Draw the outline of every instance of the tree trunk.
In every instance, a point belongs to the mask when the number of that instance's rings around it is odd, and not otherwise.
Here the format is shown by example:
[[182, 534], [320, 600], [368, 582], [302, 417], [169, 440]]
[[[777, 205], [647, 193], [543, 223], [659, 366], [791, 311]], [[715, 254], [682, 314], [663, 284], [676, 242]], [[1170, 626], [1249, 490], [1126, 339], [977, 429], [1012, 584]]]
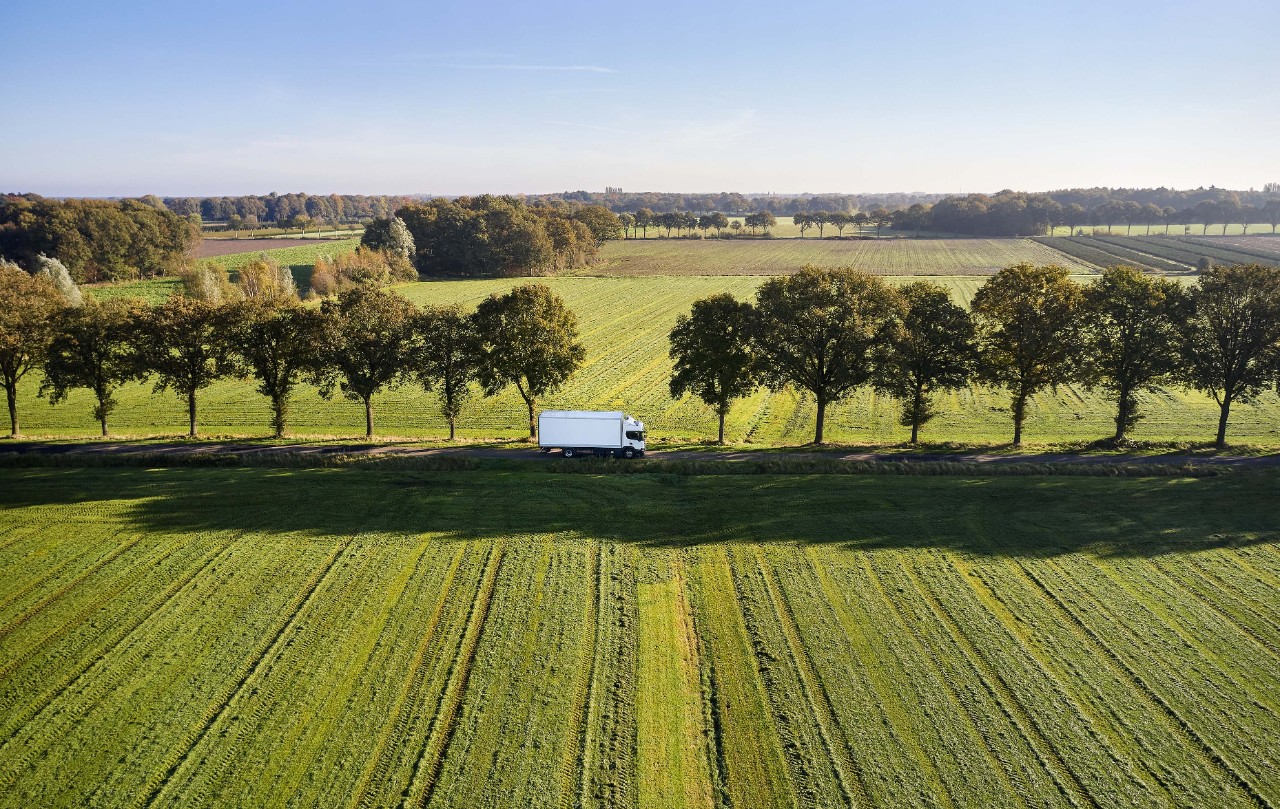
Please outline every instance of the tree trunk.
[[189, 432], [189, 437], [194, 437], [197, 435], [196, 412], [196, 393], [193, 391], [188, 394]]
[[373, 411], [370, 396], [364, 398], [366, 421], [366, 438], [373, 438]]
[[1220, 415], [1215, 445], [1219, 449], [1225, 448], [1226, 443], [1226, 435], [1230, 409], [1232, 401], [1230, 396], [1224, 396], [1220, 404]]
[[1025, 408], [1028, 395], [1024, 391], [1019, 390], [1014, 399], [1013, 406], [1014, 431], [1013, 444], [1014, 448], [1020, 448], [1022, 444], [1021, 440], [1023, 423], [1025, 416]]
[[11, 424], [11, 437], [17, 437], [20, 433], [20, 428], [17, 411], [16, 396], [16, 384], [11, 383], [6, 379], [6, 388], [7, 400]]
[[1122, 441], [1125, 437], [1131, 411], [1133, 406], [1132, 393], [1127, 389], [1122, 389], [1119, 394], [1117, 413], [1115, 420], [1116, 428], [1114, 439], [1117, 442]]
[[275, 438], [280, 438], [284, 435], [287, 402], [283, 396], [272, 396], [272, 403], [273, 416], [272, 423]]
[[817, 403], [816, 424], [814, 445], [823, 445], [825, 410], [826, 403], [823, 397], [817, 397]]
[[724, 445], [725, 441], [724, 437], [725, 431], [725, 422], [727, 409], [727, 403], [723, 403], [718, 409], [718, 438], [717, 443], [720, 445]]
[[918, 435], [923, 396], [923, 392], [918, 386], [913, 395], [911, 434], [910, 443], [915, 446], [918, 442]]
[[531, 442], [536, 440], [537, 436], [537, 426], [534, 414], [534, 409], [535, 403], [533, 397], [525, 397], [528, 415], [529, 431], [529, 437]]
[[449, 441], [455, 441], [455, 422], [453, 418], [448, 418], [449, 430]]

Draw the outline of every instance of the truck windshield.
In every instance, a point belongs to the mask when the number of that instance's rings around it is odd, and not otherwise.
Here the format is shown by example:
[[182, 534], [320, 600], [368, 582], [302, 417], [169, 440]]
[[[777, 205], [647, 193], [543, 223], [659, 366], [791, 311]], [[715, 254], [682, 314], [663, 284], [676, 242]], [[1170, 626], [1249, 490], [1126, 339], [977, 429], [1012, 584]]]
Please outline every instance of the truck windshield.
[[644, 442], [644, 431], [626, 431], [625, 435], [627, 439]]

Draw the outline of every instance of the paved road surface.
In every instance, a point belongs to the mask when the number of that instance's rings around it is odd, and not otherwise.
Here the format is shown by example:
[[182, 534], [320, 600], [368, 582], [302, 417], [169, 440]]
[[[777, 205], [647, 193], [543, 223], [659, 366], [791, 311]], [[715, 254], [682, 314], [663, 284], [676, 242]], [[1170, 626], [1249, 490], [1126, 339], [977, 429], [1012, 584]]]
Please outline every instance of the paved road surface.
[[[1199, 455], [1175, 452], [1145, 455], [1053, 453], [1001, 454], [978, 452], [944, 453], [902, 453], [790, 451], [786, 452], [689, 450], [653, 450], [644, 457], [654, 460], [735, 461], [798, 460], [825, 460], [872, 463], [896, 463], [947, 462], [988, 465], [1029, 464], [1071, 465], [1118, 465], [1201, 466], [1247, 468], [1280, 467], [1280, 453], [1256, 456], [1218, 455]], [[59, 455], [112, 456], [139, 454], [180, 457], [206, 455], [250, 455], [289, 454], [301, 456], [342, 455], [360, 457], [461, 457], [534, 460], [560, 457], [558, 452], [546, 455], [533, 448], [478, 446], [439, 447], [390, 444], [299, 444], [277, 445], [248, 442], [217, 442], [143, 443], [101, 441], [78, 443], [67, 443], [17, 440], [0, 442], [0, 453]]]

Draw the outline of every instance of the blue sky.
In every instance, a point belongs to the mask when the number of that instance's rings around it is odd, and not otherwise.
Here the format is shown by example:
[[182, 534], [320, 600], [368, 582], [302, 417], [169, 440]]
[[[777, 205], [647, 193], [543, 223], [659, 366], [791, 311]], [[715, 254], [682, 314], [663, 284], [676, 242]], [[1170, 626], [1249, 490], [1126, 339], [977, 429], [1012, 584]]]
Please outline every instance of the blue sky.
[[281, 192], [410, 193], [542, 192], [619, 186], [629, 190], [778, 192], [985, 191], [1103, 185], [1249, 188], [1280, 179], [1280, 2], [1125, 2], [703, 3], [505, 2], [192, 4], [133, 2], [10, 2], [0, 4], [0, 47], [7, 73], [0, 95], [0, 191], [32, 191], [48, 195], [195, 195]]

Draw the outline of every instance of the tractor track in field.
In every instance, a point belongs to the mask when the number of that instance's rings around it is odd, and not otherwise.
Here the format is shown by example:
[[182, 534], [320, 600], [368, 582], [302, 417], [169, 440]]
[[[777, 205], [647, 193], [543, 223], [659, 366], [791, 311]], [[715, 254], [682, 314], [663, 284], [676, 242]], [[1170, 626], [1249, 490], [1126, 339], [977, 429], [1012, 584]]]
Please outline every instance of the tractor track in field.
[[[559, 452], [542, 453], [538, 448], [487, 445], [433, 446], [377, 442], [342, 444], [320, 443], [273, 444], [250, 441], [169, 442], [147, 443], [100, 441], [69, 443], [53, 441], [16, 441], [0, 443], [0, 455], [35, 456], [79, 456], [87, 458], [113, 458], [142, 457], [174, 461], [240, 457], [259, 463], [272, 459], [309, 458], [379, 459], [388, 458], [466, 458], [496, 460], [548, 461], [561, 458]], [[1239, 469], [1280, 468], [1280, 452], [1258, 455], [1204, 454], [1173, 452], [1154, 454], [1090, 454], [1066, 452], [1001, 453], [995, 452], [902, 452], [786, 450], [740, 450], [658, 449], [647, 452], [644, 459], [663, 461], [781, 462], [790, 461], [812, 462], [817, 461], [891, 465], [932, 464], [953, 464], [979, 467], [1030, 466], [1090, 467], [1099, 466]]]

